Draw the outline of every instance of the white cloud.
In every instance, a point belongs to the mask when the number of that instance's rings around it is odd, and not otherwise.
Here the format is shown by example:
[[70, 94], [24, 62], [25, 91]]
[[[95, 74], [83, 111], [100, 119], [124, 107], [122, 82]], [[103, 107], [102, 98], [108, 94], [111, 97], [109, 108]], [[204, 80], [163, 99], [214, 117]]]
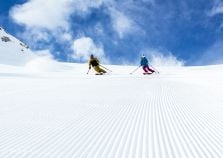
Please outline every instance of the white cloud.
[[33, 41], [31, 42], [35, 43], [39, 41], [42, 41], [49, 42], [50, 40], [49, 32], [45, 31], [47, 30], [39, 29], [32, 28], [28, 28], [23, 32], [19, 34], [19, 35], [28, 41]]
[[67, 41], [71, 41], [72, 39], [72, 38], [71, 34], [65, 32], [65, 33], [62, 34], [61, 39], [62, 40]]
[[56, 28], [61, 27], [67, 30], [69, 27], [68, 21], [70, 13], [71, 14], [72, 13], [71, 0], [62, 0], [58, 1], [52, 0], [31, 0], [21, 5], [18, 5], [14, 6], [10, 12], [11, 17], [19, 24], [22, 24], [29, 28], [34, 27], [47, 29], [52, 30]]
[[[80, 0], [61, 0], [57, 1], [53, 0], [29, 0], [23, 4], [14, 6], [10, 11], [10, 15], [13, 20], [17, 23], [25, 26], [25, 31], [21, 34], [24, 39], [34, 48], [36, 48], [35, 45], [38, 42], [48, 42], [53, 38], [51, 37], [56, 37], [56, 40], [63, 42], [68, 42], [72, 43], [73, 39], [70, 27], [70, 24], [74, 21], [71, 21], [70, 16], [73, 14], [77, 14], [83, 16], [90, 12], [91, 8], [98, 8], [105, 2], [107, 3], [111, 0], [84, 0], [86, 1]], [[103, 29], [97, 26], [97, 31], [103, 34]]]
[[14, 6], [10, 11], [10, 15], [15, 22], [19, 24], [23, 25], [27, 28], [27, 32], [33, 29], [40, 31], [44, 31], [42, 30], [46, 29], [49, 31], [54, 31], [59, 28], [65, 32], [70, 32], [70, 16], [73, 14], [82, 15], [83, 17], [90, 12], [92, 8], [99, 8], [103, 5], [108, 8], [108, 13], [111, 17], [114, 30], [119, 34], [120, 38], [123, 38], [127, 34], [133, 32], [137, 27], [133, 20], [128, 16], [124, 12], [117, 9], [121, 2], [117, 2], [113, 0], [73, 0], [61, 0], [57, 1], [53, 0], [30, 0], [23, 4]]
[[100, 59], [104, 60], [102, 61], [104, 62], [108, 62], [105, 57], [105, 55], [104, 50], [102, 45], [96, 45], [92, 39], [88, 37], [82, 37], [78, 39], [77, 39], [73, 42], [73, 46], [74, 54], [71, 56], [75, 59], [80, 58], [85, 61], [89, 59], [90, 54], [93, 54]]
[[25, 26], [30, 28], [32, 27], [43, 28], [51, 30], [53, 30], [59, 27], [63, 28], [64, 30], [68, 30], [69, 28], [69, 19], [71, 14], [74, 13], [78, 14], [83, 15], [88, 13], [90, 9], [94, 8], [98, 8], [105, 2], [103, 1], [109, 2], [109, 0], [74, 0], [61, 0], [57, 1], [53, 0], [29, 0], [29, 1], [23, 4], [14, 6], [10, 11], [10, 14], [12, 18], [13, 19], [19, 24], [25, 25]]
[[217, 3], [216, 1], [216, 3], [212, 9], [209, 13], [210, 16], [212, 16], [223, 13], [223, 2], [219, 2]]
[[[57, 1], [53, 0], [30, 0], [23, 4], [14, 6], [10, 11], [10, 15], [13, 20], [20, 25], [24, 25], [26, 29], [24, 33], [25, 33], [28, 40], [33, 39], [34, 42], [42, 40], [47, 41], [49, 40], [50, 36], [61, 37], [60, 41], [61, 40], [65, 40], [69, 41], [72, 40], [70, 27], [71, 22], [69, 17], [73, 14], [85, 15], [89, 12], [91, 8], [98, 8], [102, 5], [104, 0], [84, 0], [86, 1], [80, 0], [61, 0]], [[37, 37], [34, 40], [33, 37]]]
[[172, 66], [176, 67], [177, 65], [177, 67], [185, 65], [184, 64], [184, 62], [179, 60], [170, 52], [163, 52], [159, 50], [153, 49], [146, 49], [142, 51], [141, 54], [143, 54], [149, 58], [150, 60], [151, 65], [154, 65], [156, 67], [168, 67]]
[[91, 8], [98, 8], [107, 0], [77, 0], [73, 2], [74, 6], [74, 10], [75, 8], [76, 12], [84, 13], [88, 12]]
[[70, 28], [70, 16], [74, 10], [74, 5], [72, 0], [61, 0], [57, 1], [53, 0], [30, 0], [23, 4], [14, 6], [10, 11], [10, 15], [13, 20], [17, 23], [25, 26], [25, 32], [20, 33], [22, 38], [34, 49], [40, 49], [44, 47], [44, 43], [48, 43], [55, 37], [56, 40], [60, 42], [72, 42], [72, 38]]
[[137, 27], [134, 23], [134, 21], [128, 17], [122, 12], [121, 12], [116, 9], [112, 8], [108, 9], [110, 10], [110, 15], [112, 19], [112, 21], [113, 29], [118, 33], [120, 38], [122, 38], [127, 34], [134, 32]]

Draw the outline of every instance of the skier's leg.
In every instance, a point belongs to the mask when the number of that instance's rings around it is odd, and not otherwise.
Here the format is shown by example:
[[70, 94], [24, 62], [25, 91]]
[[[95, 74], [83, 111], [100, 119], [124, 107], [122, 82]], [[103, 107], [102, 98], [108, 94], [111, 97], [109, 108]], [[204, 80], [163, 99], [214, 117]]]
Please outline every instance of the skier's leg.
[[143, 66], [143, 68], [144, 72], [148, 73], [147, 66]]
[[156, 72], [148, 66], [147, 65], [147, 70], [153, 73]]
[[107, 73], [105, 70], [99, 67], [100, 71], [99, 69], [100, 73]]
[[99, 66], [94, 66], [94, 70], [96, 71], [96, 74], [100, 74], [100, 70]]

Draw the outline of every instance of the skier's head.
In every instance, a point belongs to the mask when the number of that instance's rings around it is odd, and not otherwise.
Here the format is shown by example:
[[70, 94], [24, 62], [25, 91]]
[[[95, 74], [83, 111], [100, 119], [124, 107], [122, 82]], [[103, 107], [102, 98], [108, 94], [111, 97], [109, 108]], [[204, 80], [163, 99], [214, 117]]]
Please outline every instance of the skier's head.
[[94, 56], [92, 53], [90, 56], [91, 59], [95, 57]]
[[145, 56], [146, 55], [142, 54], [141, 58], [145, 58]]

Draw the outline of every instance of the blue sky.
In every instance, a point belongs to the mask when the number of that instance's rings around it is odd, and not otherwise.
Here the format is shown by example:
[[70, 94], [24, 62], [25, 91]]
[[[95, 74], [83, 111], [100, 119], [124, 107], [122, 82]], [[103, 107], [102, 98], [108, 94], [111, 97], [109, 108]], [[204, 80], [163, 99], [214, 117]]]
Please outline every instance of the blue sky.
[[62, 61], [85, 62], [89, 54], [94, 53], [102, 60], [114, 64], [133, 64], [137, 62], [141, 54], [146, 54], [149, 58], [161, 57], [164, 59], [173, 59], [177, 61], [182, 61], [187, 65], [196, 65], [219, 64], [223, 64], [223, 1], [217, 0], [187, 0], [183, 1], [165, 0], [68, 0], [62, 0], [58, 1], [52, 0], [0, 0], [0, 25], [4, 27], [7, 31], [25, 42], [34, 50], [44, 50], [51, 53], [55, 59]]

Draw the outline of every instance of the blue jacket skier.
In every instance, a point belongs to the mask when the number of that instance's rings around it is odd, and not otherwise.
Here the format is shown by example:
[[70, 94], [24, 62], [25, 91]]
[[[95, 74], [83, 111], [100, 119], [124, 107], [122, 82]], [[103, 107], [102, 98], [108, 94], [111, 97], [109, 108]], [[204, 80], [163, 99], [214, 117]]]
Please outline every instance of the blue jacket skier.
[[155, 71], [150, 68], [149, 65], [148, 59], [143, 55], [141, 57], [140, 65], [141, 65], [143, 69], [145, 74], [149, 74], [155, 72]]

